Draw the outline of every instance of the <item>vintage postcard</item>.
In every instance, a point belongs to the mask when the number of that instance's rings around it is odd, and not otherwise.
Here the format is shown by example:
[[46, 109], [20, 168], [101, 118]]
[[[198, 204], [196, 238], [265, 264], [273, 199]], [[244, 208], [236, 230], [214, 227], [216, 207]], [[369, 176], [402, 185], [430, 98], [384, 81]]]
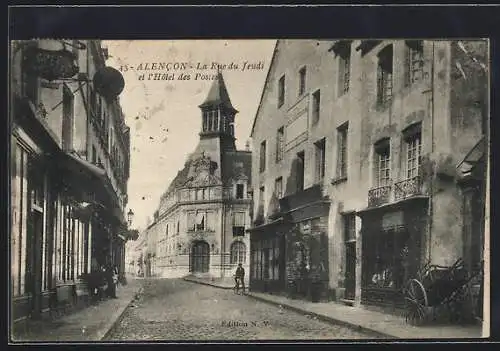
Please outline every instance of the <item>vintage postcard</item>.
[[225, 341], [322, 341], [418, 339], [469, 339], [489, 336], [489, 41], [481, 39], [406, 39], [153, 40], [42, 39], [10, 42], [10, 248], [10, 342]]

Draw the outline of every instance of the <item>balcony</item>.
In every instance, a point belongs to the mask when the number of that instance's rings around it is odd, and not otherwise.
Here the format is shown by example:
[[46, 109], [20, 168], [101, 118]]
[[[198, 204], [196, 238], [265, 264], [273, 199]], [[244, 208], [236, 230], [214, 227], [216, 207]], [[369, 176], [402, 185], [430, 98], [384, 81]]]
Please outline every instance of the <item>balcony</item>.
[[420, 195], [422, 193], [421, 188], [421, 178], [418, 176], [412, 178], [401, 181], [394, 184], [394, 195], [395, 201], [402, 200], [416, 195]]
[[383, 186], [371, 189], [368, 193], [368, 206], [371, 207], [378, 206], [389, 202], [390, 201], [391, 189], [391, 185], [386, 185], [384, 186]]

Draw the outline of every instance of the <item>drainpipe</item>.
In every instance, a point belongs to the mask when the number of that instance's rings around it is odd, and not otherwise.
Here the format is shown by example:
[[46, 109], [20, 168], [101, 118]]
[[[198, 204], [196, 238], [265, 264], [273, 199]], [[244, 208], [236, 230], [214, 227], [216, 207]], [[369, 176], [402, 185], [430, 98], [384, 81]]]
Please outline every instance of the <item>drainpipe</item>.
[[[430, 133], [431, 147], [430, 154], [432, 155], [434, 151], [434, 89], [435, 91], [434, 82], [434, 77], [435, 55], [435, 43], [436, 42], [432, 41], [432, 57], [430, 79], [430, 95], [428, 107], [428, 111], [430, 119], [431, 126], [430, 127]], [[432, 228], [433, 194], [434, 176], [435, 176], [433, 171], [431, 179], [431, 184], [429, 190], [429, 198], [427, 215], [428, 221], [428, 239], [427, 258], [430, 262], [432, 255], [431, 257], [432, 241]]]

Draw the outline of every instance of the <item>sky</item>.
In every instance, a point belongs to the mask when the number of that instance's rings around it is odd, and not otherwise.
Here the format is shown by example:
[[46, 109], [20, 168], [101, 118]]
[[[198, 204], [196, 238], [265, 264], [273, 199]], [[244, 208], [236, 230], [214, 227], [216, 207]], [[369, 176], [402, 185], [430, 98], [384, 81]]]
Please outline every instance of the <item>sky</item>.
[[275, 40], [255, 40], [173, 40], [129, 41], [103, 41], [103, 46], [108, 48], [109, 57], [106, 64], [121, 71], [125, 81], [125, 87], [119, 97], [126, 123], [131, 129], [131, 154], [130, 177], [128, 183], [129, 207], [135, 214], [132, 226], [140, 230], [144, 229], [158, 206], [160, 197], [178, 172], [184, 166], [187, 156], [194, 150], [199, 138], [198, 134], [201, 126], [201, 113], [198, 107], [205, 99], [212, 83], [211, 77], [216, 73], [217, 64], [226, 66], [220, 66], [233, 106], [240, 112], [236, 115], [235, 126], [236, 145], [238, 149], [244, 149], [249, 137], [253, 121], [259, 102], [275, 44]]

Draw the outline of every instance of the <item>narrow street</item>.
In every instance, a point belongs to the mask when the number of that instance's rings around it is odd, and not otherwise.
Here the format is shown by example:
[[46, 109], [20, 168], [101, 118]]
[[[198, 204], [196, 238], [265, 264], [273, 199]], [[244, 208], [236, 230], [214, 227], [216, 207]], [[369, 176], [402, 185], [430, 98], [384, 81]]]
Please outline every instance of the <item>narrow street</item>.
[[281, 340], [292, 339], [296, 340], [331, 339], [361, 339], [374, 338], [344, 327], [331, 325], [266, 303], [257, 301], [247, 296], [237, 295], [231, 290], [225, 290], [175, 279], [144, 279], [144, 290], [141, 298], [133, 305], [126, 310], [122, 319], [113, 329], [106, 339], [107, 341], [130, 340], [263, 340]]

